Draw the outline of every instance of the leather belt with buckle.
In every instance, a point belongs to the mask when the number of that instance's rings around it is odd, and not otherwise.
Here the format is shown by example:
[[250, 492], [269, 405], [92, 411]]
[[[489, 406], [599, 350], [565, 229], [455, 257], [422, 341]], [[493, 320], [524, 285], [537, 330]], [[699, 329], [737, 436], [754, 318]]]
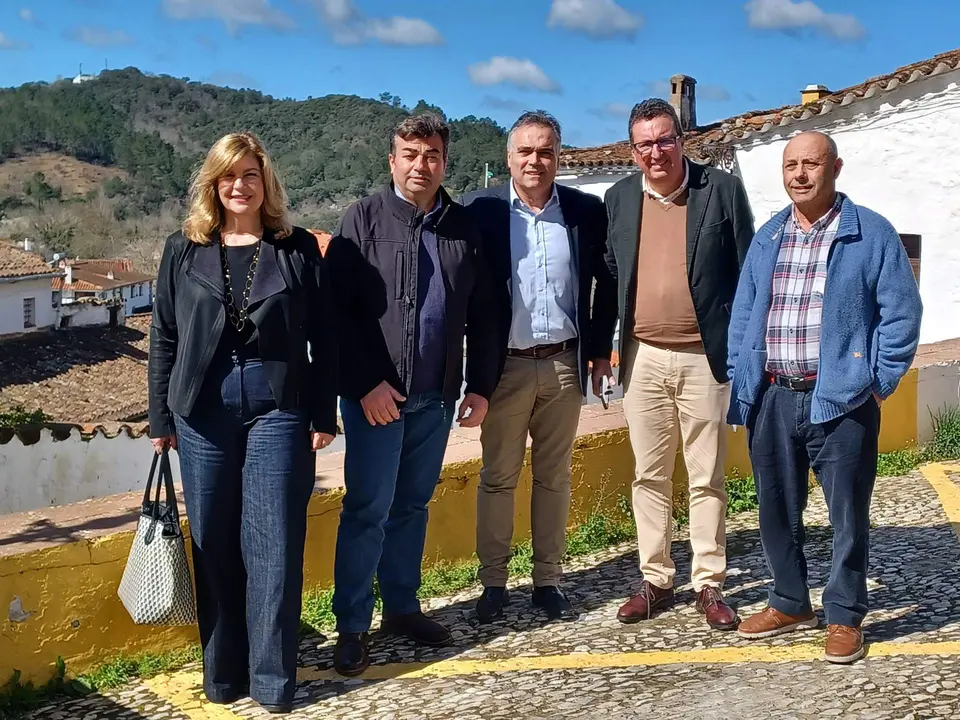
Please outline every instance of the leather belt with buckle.
[[794, 391], [803, 392], [809, 391], [815, 388], [817, 380], [817, 376], [807, 377], [797, 377], [779, 376], [770, 374], [769, 379], [772, 384]]
[[545, 359], [566, 351], [577, 347], [577, 339], [571, 339], [562, 342], [546, 345], [539, 345], [524, 349], [520, 349], [508, 348], [507, 353], [510, 356], [532, 359]]

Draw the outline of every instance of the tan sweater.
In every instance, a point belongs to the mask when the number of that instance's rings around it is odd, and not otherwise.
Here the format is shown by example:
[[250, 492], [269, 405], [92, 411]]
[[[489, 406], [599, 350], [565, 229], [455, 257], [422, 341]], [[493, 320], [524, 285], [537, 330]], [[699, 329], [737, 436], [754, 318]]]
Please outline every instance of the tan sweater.
[[649, 343], [671, 347], [681, 347], [701, 342], [695, 311], [687, 277], [686, 248], [687, 195], [686, 191], [671, 204], [664, 204], [644, 194], [641, 226], [639, 234], [639, 247], [633, 334], [636, 339]]

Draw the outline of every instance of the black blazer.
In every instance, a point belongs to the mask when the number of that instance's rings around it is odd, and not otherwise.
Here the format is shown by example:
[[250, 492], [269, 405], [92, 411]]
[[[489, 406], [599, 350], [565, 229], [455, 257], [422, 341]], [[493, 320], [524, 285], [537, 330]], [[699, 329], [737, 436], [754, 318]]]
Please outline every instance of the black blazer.
[[[587, 361], [596, 358], [609, 358], [612, 331], [616, 316], [616, 285], [604, 260], [607, 220], [602, 201], [584, 192], [557, 184], [557, 194], [572, 251], [579, 284], [577, 315], [575, 321], [579, 337], [579, 358], [581, 391], [586, 395], [588, 387], [587, 376]], [[513, 266], [510, 244], [510, 185], [504, 185], [468, 193], [461, 200], [471, 213], [481, 232], [484, 246], [484, 256], [490, 266], [495, 288], [495, 308], [500, 354], [497, 377], [502, 374], [512, 322], [512, 288]], [[596, 317], [597, 307], [613, 313], [610, 318]]]
[[[290, 236], [277, 240], [269, 230], [264, 235], [250, 293], [249, 318], [257, 328], [260, 357], [273, 395], [280, 409], [306, 408], [314, 431], [337, 434], [336, 391], [337, 372], [334, 318], [322, 258], [314, 235], [296, 227]], [[226, 323], [225, 288], [218, 242], [198, 246], [178, 232], [167, 239], [159, 269], [151, 329], [148, 368], [150, 436], [156, 438], [175, 434], [173, 414], [190, 415]]]
[[[731, 310], [741, 268], [754, 233], [753, 218], [742, 181], [729, 173], [688, 161], [690, 174], [687, 210], [687, 260], [688, 280], [704, 349], [714, 376], [718, 382], [727, 383], [727, 335]], [[616, 183], [605, 196], [608, 218], [608, 237], [606, 263], [617, 284], [621, 358], [625, 358], [624, 341], [631, 330], [636, 294], [637, 262], [643, 200], [642, 174], [637, 173]], [[622, 366], [619, 378], [625, 377], [628, 369]], [[609, 315], [609, 309], [605, 308], [600, 312]]]

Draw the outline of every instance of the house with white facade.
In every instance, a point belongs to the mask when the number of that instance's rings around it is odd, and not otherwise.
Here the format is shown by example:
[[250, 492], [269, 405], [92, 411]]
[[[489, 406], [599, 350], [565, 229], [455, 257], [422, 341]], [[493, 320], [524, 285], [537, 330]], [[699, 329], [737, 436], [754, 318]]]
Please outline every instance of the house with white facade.
[[40, 256], [25, 251], [5, 242], [0, 242], [0, 339], [52, 328], [57, 325], [57, 313], [52, 293], [51, 283], [61, 271], [47, 265]]
[[[695, 80], [685, 76], [672, 77], [671, 103], [679, 110], [685, 131], [684, 151], [692, 160], [728, 170], [743, 179], [757, 227], [790, 203], [781, 181], [782, 150], [791, 137], [808, 129], [826, 132], [835, 140], [845, 164], [837, 186], [855, 202], [873, 209], [888, 218], [900, 234], [917, 275], [924, 304], [921, 343], [932, 343], [960, 335], [960, 144], [960, 48], [868, 80], [856, 86], [833, 92], [820, 83], [801, 90], [798, 104], [774, 110], [751, 112], [708, 126], [695, 126]], [[628, 141], [598, 147], [569, 150], [561, 154], [558, 181], [601, 197], [616, 181], [636, 171]]]
[[78, 260], [59, 260], [58, 265], [63, 275], [53, 280], [53, 290], [58, 301], [65, 306], [83, 299], [94, 299], [107, 303], [115, 300], [123, 309], [123, 318], [152, 308], [155, 280], [153, 276], [138, 272], [134, 269], [130, 260]]

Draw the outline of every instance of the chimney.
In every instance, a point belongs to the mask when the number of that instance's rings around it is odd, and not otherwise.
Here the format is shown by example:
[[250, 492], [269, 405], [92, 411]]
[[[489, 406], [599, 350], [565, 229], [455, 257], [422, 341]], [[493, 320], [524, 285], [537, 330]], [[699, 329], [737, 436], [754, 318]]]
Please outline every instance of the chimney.
[[110, 280], [114, 280], [115, 278], [113, 270], [112, 269], [107, 271], [107, 278]]
[[831, 94], [831, 92], [826, 86], [817, 84], [810, 84], [801, 91], [801, 104], [806, 105], [810, 103], [816, 102]]
[[25, 238], [23, 241], [23, 248], [25, 252], [32, 253], [33, 251], [33, 242], [29, 239]]
[[68, 264], [64, 268], [65, 272], [64, 281], [65, 285], [72, 285], [73, 281], [72, 274], [72, 266]]
[[697, 123], [696, 114], [695, 79], [686, 75], [678, 74], [670, 78], [671, 89], [670, 102], [677, 112], [680, 118], [682, 131], [686, 132], [696, 127]]

